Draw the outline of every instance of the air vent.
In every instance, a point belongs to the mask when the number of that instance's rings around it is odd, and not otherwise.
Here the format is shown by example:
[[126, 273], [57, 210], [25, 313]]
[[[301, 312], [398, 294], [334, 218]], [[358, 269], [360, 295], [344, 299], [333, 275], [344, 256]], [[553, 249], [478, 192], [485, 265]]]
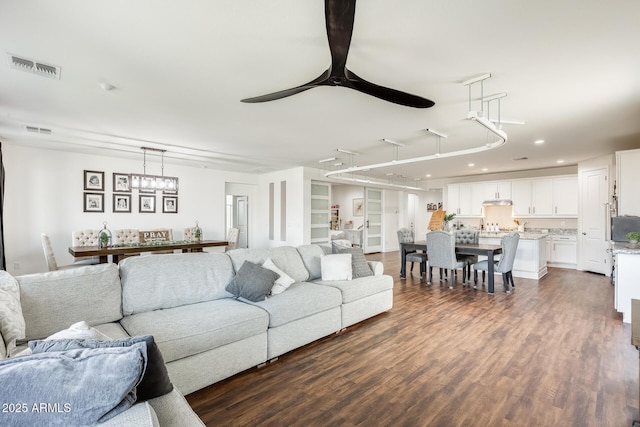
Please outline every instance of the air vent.
[[10, 68], [54, 79], [60, 80], [61, 68], [56, 66], [45, 64], [41, 62], [10, 54], [8, 54], [10, 64]]
[[515, 161], [528, 160], [528, 157], [525, 156], [521, 157], [514, 158], [511, 160]]
[[52, 134], [52, 130], [47, 128], [43, 128], [32, 126], [26, 126], [26, 130], [29, 132], [33, 133], [37, 133], [49, 135]]

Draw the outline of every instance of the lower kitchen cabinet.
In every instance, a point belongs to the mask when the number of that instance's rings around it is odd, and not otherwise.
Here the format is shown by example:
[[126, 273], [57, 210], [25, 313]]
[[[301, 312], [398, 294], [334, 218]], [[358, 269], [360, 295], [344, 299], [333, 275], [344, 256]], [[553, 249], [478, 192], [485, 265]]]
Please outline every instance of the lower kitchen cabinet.
[[[514, 262], [513, 275], [515, 277], [534, 279], [539, 279], [547, 274], [546, 251], [546, 241], [544, 236], [533, 238], [520, 238]], [[484, 244], [500, 245], [502, 240], [498, 237], [480, 237], [479, 243]]]

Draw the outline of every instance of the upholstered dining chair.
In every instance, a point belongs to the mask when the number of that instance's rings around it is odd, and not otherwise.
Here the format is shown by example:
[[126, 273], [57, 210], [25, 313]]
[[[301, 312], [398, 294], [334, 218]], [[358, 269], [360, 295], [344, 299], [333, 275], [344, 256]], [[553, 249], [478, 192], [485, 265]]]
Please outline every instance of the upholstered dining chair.
[[[100, 230], [85, 229], [83, 230], [72, 231], [72, 246], [99, 246]], [[74, 259], [74, 264], [81, 265], [90, 265], [99, 263], [99, 257], [78, 257]]]
[[[44, 233], [41, 236], [41, 240], [45, 257], [47, 263], [47, 267], [49, 271], [54, 271], [58, 270], [95, 264], [96, 263], [90, 262], [83, 263], [79, 262], [73, 264], [61, 266], [58, 265], [55, 256], [49, 236]], [[87, 258], [93, 258], [92, 256]]]
[[[466, 265], [465, 261], [460, 261], [456, 258], [455, 247], [455, 234], [443, 231], [435, 230], [437, 231], [431, 231], [426, 235], [427, 249], [427, 253], [429, 265], [429, 270], [427, 284], [432, 284], [432, 271], [433, 267], [452, 270], [448, 288], [453, 289], [453, 285], [456, 275], [455, 273], [457, 269], [462, 269], [462, 280], [463, 286], [466, 282]], [[442, 280], [442, 273], [439, 278]]]
[[[139, 229], [114, 229], [115, 241], [116, 244], [134, 244], [140, 242], [139, 233]], [[132, 253], [128, 254], [119, 255], [121, 259], [128, 257], [135, 256], [139, 256], [141, 253]]]
[[[455, 231], [455, 244], [479, 244], [479, 233], [477, 230], [463, 229]], [[467, 278], [471, 278], [471, 265], [478, 262], [478, 255], [457, 255], [457, 259], [460, 261], [464, 261], [467, 265]]]
[[239, 234], [240, 230], [237, 228], [230, 228], [228, 231], [226, 240], [228, 243], [226, 250], [232, 250], [237, 248], [237, 246], [239, 238]]
[[[414, 263], [419, 263], [420, 267], [420, 272], [421, 276], [426, 275], [427, 260], [428, 258], [426, 253], [419, 253], [416, 251], [406, 252], [406, 261], [411, 262], [411, 266], [410, 271], [413, 272]], [[397, 235], [399, 244], [406, 243], [414, 243], [414, 233], [410, 229], [406, 228], [401, 228], [397, 231]]]
[[[515, 288], [515, 284], [513, 278], [512, 271], [520, 236], [518, 233], [513, 232], [501, 238], [502, 252], [502, 256], [498, 261], [494, 261], [494, 272], [501, 273], [503, 278], [504, 289], [507, 294], [509, 294], [511, 290], [510, 288]], [[483, 287], [485, 280], [485, 271], [488, 271], [488, 260], [484, 260], [473, 265], [474, 271], [474, 288], [477, 288], [477, 271], [482, 270], [482, 275]]]

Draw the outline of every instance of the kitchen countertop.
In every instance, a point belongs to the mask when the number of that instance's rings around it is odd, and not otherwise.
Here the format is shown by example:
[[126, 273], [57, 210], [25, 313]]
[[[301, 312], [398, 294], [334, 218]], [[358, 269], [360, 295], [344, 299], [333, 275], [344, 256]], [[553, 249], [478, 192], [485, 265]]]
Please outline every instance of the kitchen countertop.
[[621, 253], [628, 254], [640, 255], [640, 246], [639, 246], [635, 248], [630, 248], [628, 243], [620, 242], [618, 242], [613, 244], [609, 250], [612, 254], [617, 254]]
[[[545, 239], [548, 235], [548, 233], [534, 232], [519, 232], [521, 239], [526, 240], [534, 240]], [[500, 238], [508, 234], [508, 232], [481, 232], [479, 235], [480, 238]]]

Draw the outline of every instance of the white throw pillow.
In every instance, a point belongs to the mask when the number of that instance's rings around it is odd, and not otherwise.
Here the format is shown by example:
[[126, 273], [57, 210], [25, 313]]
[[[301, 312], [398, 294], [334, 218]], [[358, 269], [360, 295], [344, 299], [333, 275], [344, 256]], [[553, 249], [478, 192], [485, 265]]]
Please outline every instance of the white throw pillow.
[[0, 340], [4, 341], [0, 348], [0, 360], [14, 355], [16, 348], [16, 341], [25, 338], [25, 322], [20, 301], [20, 290], [17, 280], [3, 269], [0, 273]]
[[46, 340], [63, 339], [88, 339], [102, 341], [112, 340], [111, 338], [94, 328], [89, 326], [86, 321], [82, 321], [73, 324], [68, 328], [58, 332], [46, 338]]
[[275, 265], [271, 258], [267, 258], [267, 260], [261, 266], [274, 272], [280, 276], [275, 282], [273, 286], [271, 291], [271, 295], [276, 295], [281, 293], [285, 291], [289, 286], [296, 281], [288, 275], [282, 270]]
[[321, 272], [322, 280], [352, 280], [352, 254], [332, 254], [330, 255], [323, 255], [321, 258]]

